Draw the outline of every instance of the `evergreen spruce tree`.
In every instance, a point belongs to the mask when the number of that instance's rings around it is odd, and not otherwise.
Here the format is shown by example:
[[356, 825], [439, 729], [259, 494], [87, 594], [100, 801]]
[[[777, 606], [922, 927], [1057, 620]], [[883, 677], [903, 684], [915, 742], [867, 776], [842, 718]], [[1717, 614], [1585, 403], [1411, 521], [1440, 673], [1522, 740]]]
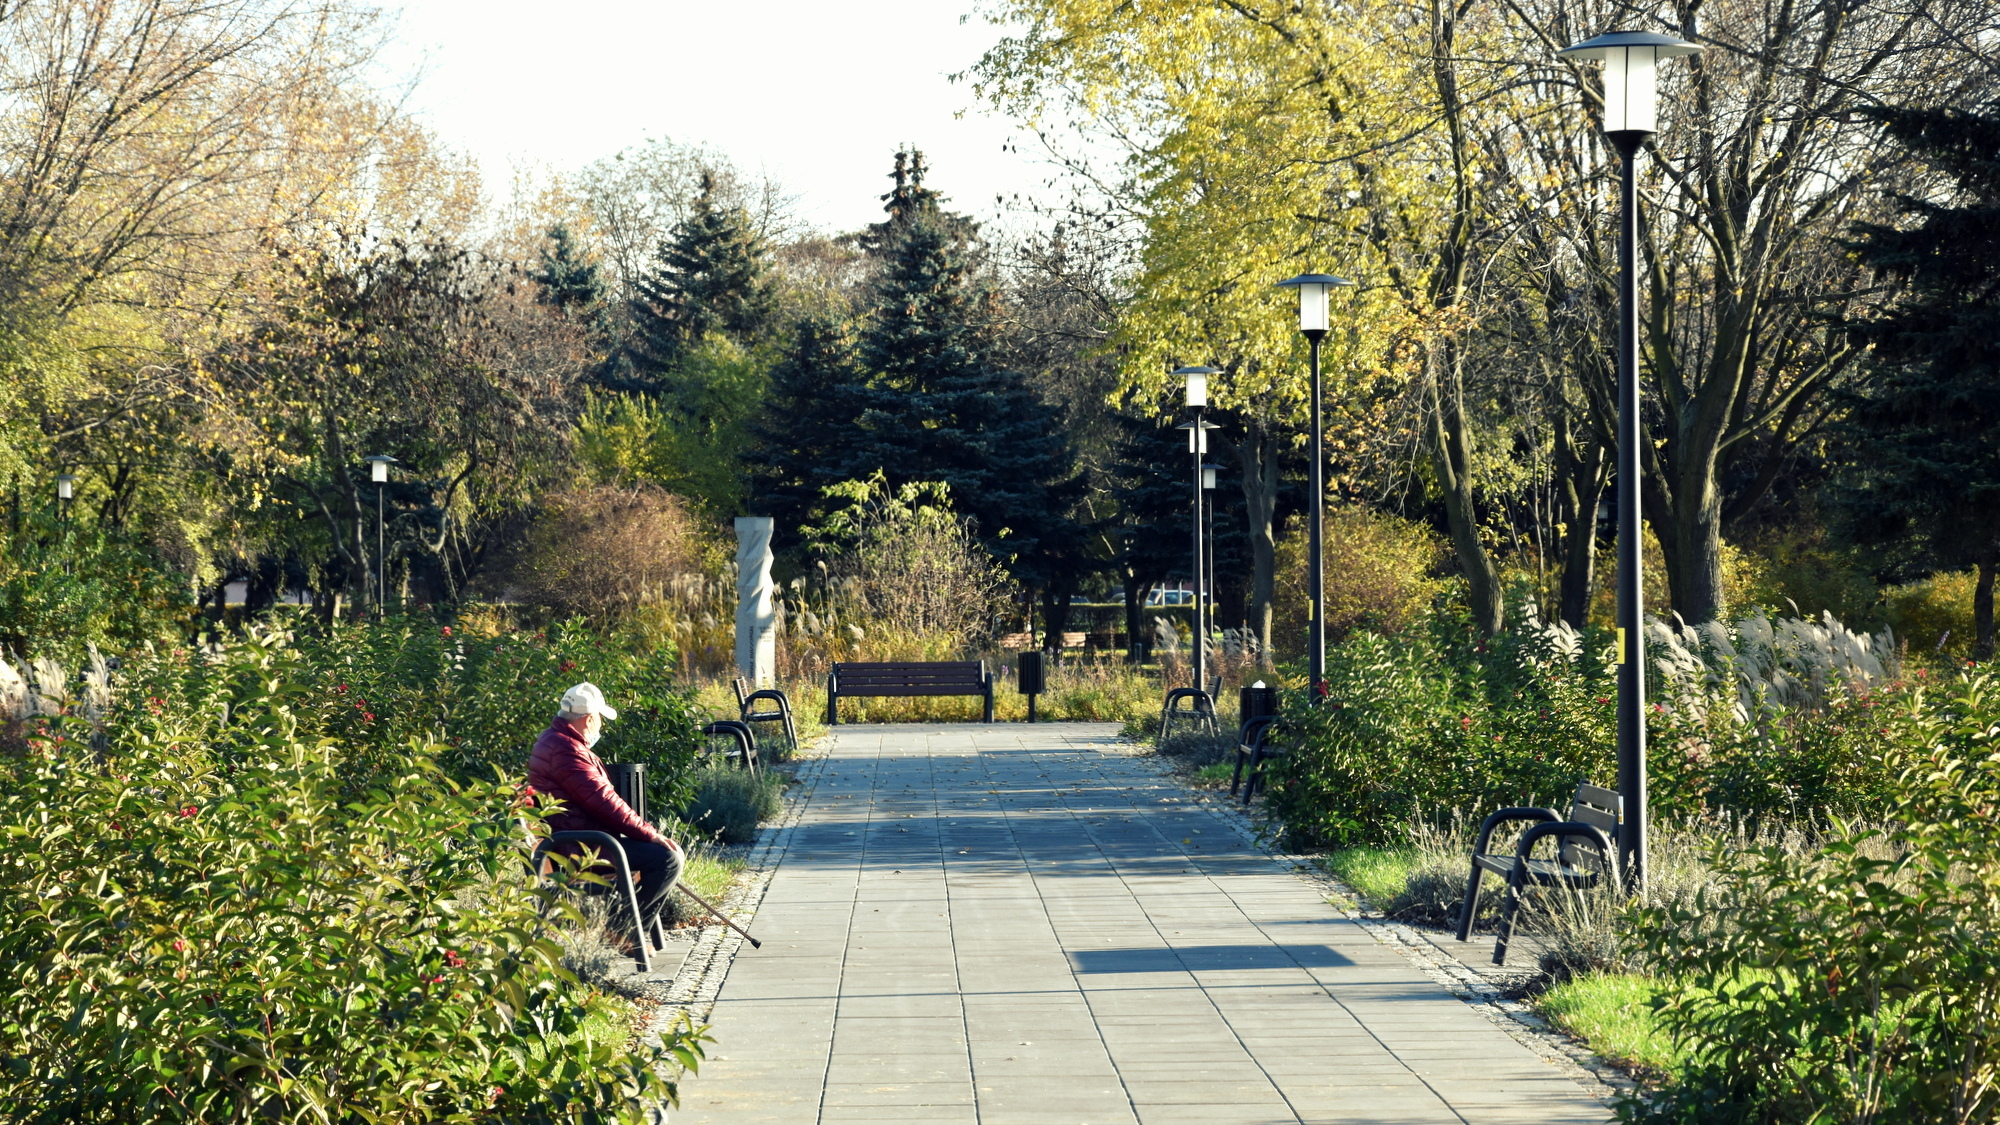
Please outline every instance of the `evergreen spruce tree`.
[[1994, 581], [2000, 558], [2000, 348], [2000, 106], [1985, 111], [1882, 109], [1874, 111], [1896, 138], [1957, 182], [1961, 197], [1955, 206], [1904, 197], [1898, 202], [1921, 222], [1905, 230], [1873, 225], [1860, 227], [1859, 253], [1876, 271], [1904, 282], [1901, 301], [1856, 329], [1858, 338], [1873, 345], [1880, 375], [1856, 402], [1849, 426], [1861, 470], [1846, 503], [1858, 538], [1887, 543], [1919, 542], [1929, 568], [1977, 567], [1975, 654], [1984, 660], [1994, 654]]
[[994, 363], [997, 296], [980, 272], [976, 224], [967, 217], [942, 211], [938, 195], [924, 186], [921, 154], [898, 155], [895, 191], [884, 197], [889, 219], [873, 228], [863, 243], [882, 263], [858, 354], [872, 381], [858, 392], [861, 462], [883, 470], [892, 482], [943, 480], [962, 509], [976, 519], [980, 537], [1020, 582], [1046, 591], [1053, 630], [1092, 563], [1086, 551], [1087, 531], [1073, 516], [1084, 489], [1060, 422], [1021, 376]]
[[660, 246], [650, 269], [635, 281], [629, 307], [631, 330], [625, 349], [628, 388], [659, 394], [688, 351], [717, 333], [741, 343], [751, 343], [767, 327], [775, 310], [776, 297], [768, 276], [768, 255], [743, 208], [718, 206], [714, 177], [704, 173], [701, 190], [689, 214]]
[[540, 249], [538, 266], [529, 272], [529, 277], [539, 285], [541, 300], [576, 315], [593, 316], [601, 307], [606, 291], [598, 264], [589, 260], [567, 225], [559, 224], [548, 231], [549, 245]]
[[857, 426], [865, 377], [857, 359], [853, 327], [836, 316], [816, 316], [799, 323], [788, 349], [772, 370], [768, 406], [754, 428], [760, 445], [750, 456], [756, 512], [774, 517], [782, 545], [791, 541], [800, 528], [821, 522], [826, 513], [825, 488], [842, 481], [865, 478], [877, 467], [867, 463]]

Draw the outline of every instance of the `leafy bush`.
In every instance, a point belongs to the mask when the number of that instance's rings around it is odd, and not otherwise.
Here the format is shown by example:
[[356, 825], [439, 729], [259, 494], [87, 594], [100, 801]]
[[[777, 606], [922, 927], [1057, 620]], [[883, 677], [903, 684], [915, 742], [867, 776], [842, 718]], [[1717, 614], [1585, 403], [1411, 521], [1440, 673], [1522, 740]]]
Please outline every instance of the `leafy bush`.
[[0, 537], [0, 651], [10, 650], [25, 658], [44, 656], [72, 662], [81, 659], [87, 646], [94, 645], [113, 651], [177, 637], [192, 607], [184, 581], [175, 578], [145, 549], [119, 533], [62, 521], [44, 514], [28, 519], [17, 534]]
[[825, 629], [845, 629], [849, 624], [894, 622], [898, 633], [947, 646], [974, 647], [985, 639], [993, 610], [1004, 597], [1005, 573], [979, 544], [968, 521], [954, 514], [947, 485], [925, 481], [892, 488], [878, 471], [872, 478], [833, 485], [826, 490], [830, 500], [846, 501], [847, 507], [831, 513], [823, 525], [805, 530], [813, 545], [830, 553], [829, 584], [833, 596]]
[[[1615, 688], [1609, 636], [1538, 621], [1530, 603], [1513, 610], [1516, 628], [1491, 640], [1480, 639], [1461, 616], [1441, 610], [1393, 638], [1360, 632], [1328, 652], [1329, 706], [1288, 706], [1287, 747], [1269, 797], [1295, 847], [1398, 843], [1418, 814], [1480, 813], [1504, 805], [1566, 806], [1579, 778], [1615, 786]], [[1741, 817], [1816, 818], [1879, 810], [1890, 775], [1882, 766], [1885, 748], [1912, 738], [1916, 679], [1898, 678], [1892, 638], [1854, 635], [1833, 622], [1771, 621], [1755, 615], [1732, 627], [1714, 625], [1679, 635], [1655, 621], [1649, 629], [1650, 796], [1656, 816], [1691, 818], [1716, 809]]]
[[631, 487], [600, 486], [574, 489], [543, 498], [519, 548], [505, 570], [514, 595], [525, 602], [550, 608], [560, 615], [582, 615], [600, 621], [632, 613], [648, 602], [658, 601], [674, 578], [700, 570], [700, 550], [696, 525], [684, 501], [658, 487], [644, 484]]
[[432, 760], [446, 748], [415, 740], [356, 797], [342, 745], [300, 734], [299, 692], [271, 687], [234, 699], [226, 744], [212, 745], [156, 724], [110, 725], [102, 754], [87, 751], [88, 723], [75, 717], [42, 718], [28, 749], [5, 760], [0, 796], [0, 906], [10, 921], [0, 936], [0, 1101], [12, 1121], [225, 1121], [638, 1120], [640, 1098], [675, 1095], [658, 1067], [698, 1061], [701, 1037], [683, 1026], [661, 1048], [592, 1038], [589, 995], [561, 966], [550, 923], [565, 907], [526, 875], [520, 804], [510, 783], [454, 783]]
[[119, 674], [121, 721], [160, 739], [210, 743], [228, 760], [238, 742], [256, 733], [231, 717], [248, 701], [276, 699], [301, 738], [334, 738], [349, 791], [364, 792], [377, 775], [400, 773], [412, 738], [436, 743], [438, 761], [452, 776], [466, 780], [522, 775], [534, 739], [552, 718], [562, 691], [582, 679], [598, 684], [622, 715], [607, 727], [599, 752], [606, 760], [648, 763], [649, 803], [671, 808], [685, 799], [698, 738], [691, 698], [671, 681], [662, 657], [623, 633], [570, 621], [536, 632], [502, 631], [481, 634], [420, 618], [393, 618], [378, 624], [337, 624], [320, 633], [254, 628], [245, 637], [188, 648], [155, 648], [130, 655]]
[[693, 795], [683, 808], [682, 819], [693, 828], [725, 844], [740, 844], [754, 841], [758, 824], [776, 814], [781, 806], [784, 778], [769, 771], [754, 771], [717, 764], [703, 768], [696, 772]]
[[[1435, 536], [1424, 525], [1357, 505], [1334, 504], [1326, 512], [1325, 557], [1326, 620], [1329, 642], [1338, 642], [1359, 628], [1393, 635], [1421, 620], [1442, 584], [1431, 577], [1442, 552]], [[1280, 653], [1303, 653], [1307, 628], [1307, 540], [1303, 534], [1292, 534], [1277, 544], [1277, 596], [1274, 604], [1273, 645]]]
[[1628, 1119], [1668, 1122], [1993, 1121], [2000, 1103], [2000, 944], [2000, 848], [1991, 827], [2000, 799], [2000, 693], [1989, 676], [1963, 678], [1938, 706], [1919, 707], [1920, 748], [1894, 752], [1893, 828], [1842, 826], [1810, 856], [1780, 847], [1717, 850], [1712, 861], [1723, 881], [1696, 901], [1640, 910], [1637, 931], [1664, 977], [1686, 982], [1656, 999], [1662, 1022], [1688, 1050], [1684, 1074], [1648, 1102], [1633, 1101], [1622, 1109]]

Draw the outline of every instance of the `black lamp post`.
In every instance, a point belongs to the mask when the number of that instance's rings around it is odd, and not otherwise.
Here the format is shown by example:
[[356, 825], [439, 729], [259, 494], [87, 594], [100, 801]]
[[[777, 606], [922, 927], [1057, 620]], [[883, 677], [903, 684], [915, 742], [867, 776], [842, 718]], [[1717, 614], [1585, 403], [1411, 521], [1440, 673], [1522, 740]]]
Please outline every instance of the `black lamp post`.
[[1202, 542], [1208, 543], [1208, 556], [1202, 559], [1202, 573], [1208, 577], [1208, 617], [1214, 617], [1216, 601], [1216, 471], [1223, 466], [1203, 463], [1202, 468]]
[[399, 463], [394, 457], [379, 454], [364, 458], [371, 465], [371, 478], [377, 490], [378, 539], [375, 575], [375, 598], [378, 619], [383, 614], [386, 590], [385, 575], [384, 493], [390, 466]]
[[73, 498], [76, 476], [64, 472], [56, 477], [59, 505], [59, 515], [62, 521], [66, 523], [69, 517], [69, 509]]
[[1202, 471], [1207, 429], [1214, 428], [1202, 418], [1207, 404], [1207, 377], [1219, 373], [1219, 369], [1203, 366], [1177, 368], [1172, 374], [1185, 378], [1185, 403], [1191, 413], [1190, 421], [1179, 427], [1189, 430], [1193, 473], [1193, 566], [1194, 570], [1192, 614], [1193, 636], [1192, 675], [1197, 705], [1212, 713], [1213, 705], [1206, 695], [1205, 672], [1205, 629], [1203, 586], [1205, 580]]
[[1276, 284], [1298, 289], [1300, 330], [1310, 344], [1310, 489], [1308, 563], [1309, 575], [1308, 684], [1315, 702], [1324, 694], [1325, 644], [1324, 615], [1324, 444], [1322, 402], [1321, 346], [1330, 326], [1329, 293], [1332, 288], [1354, 284], [1349, 280], [1334, 275], [1305, 273]]
[[1616, 653], [1618, 672], [1618, 783], [1623, 805], [1618, 841], [1620, 865], [1629, 888], [1642, 889], [1648, 864], [1647, 833], [1648, 828], [1640, 488], [1639, 390], [1637, 368], [1637, 230], [1636, 163], [1643, 141], [1656, 131], [1656, 66], [1658, 59], [1695, 54], [1700, 47], [1660, 33], [1611, 32], [1564, 49], [1560, 54], [1573, 59], [1603, 61], [1603, 122], [1606, 134], [1621, 157], [1621, 219], [1620, 242], [1617, 449], [1616, 453], [1618, 570]]

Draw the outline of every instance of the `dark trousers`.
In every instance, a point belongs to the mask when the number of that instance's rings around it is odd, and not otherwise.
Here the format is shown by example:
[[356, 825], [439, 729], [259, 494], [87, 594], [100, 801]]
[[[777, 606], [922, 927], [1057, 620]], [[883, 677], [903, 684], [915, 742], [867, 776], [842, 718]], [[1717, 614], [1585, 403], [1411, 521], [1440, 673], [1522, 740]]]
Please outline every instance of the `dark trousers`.
[[[643, 840], [620, 836], [618, 840], [624, 851], [635, 881], [635, 889], [642, 917], [648, 920], [655, 918], [666, 904], [671, 890], [681, 871], [682, 859], [680, 854], [662, 845]], [[614, 894], [613, 917], [629, 925], [629, 910], [617, 890], [615, 866], [605, 862], [593, 871], [614, 881], [608, 892]]]

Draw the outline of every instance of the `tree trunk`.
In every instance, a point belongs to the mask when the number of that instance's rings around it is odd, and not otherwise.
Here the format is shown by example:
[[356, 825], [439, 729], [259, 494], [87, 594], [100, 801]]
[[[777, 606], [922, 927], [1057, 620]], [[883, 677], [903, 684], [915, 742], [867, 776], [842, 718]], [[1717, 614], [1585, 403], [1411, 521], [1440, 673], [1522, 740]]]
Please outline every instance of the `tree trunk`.
[[1245, 434], [1237, 444], [1245, 501], [1245, 528], [1252, 555], [1252, 577], [1247, 622], [1258, 640], [1260, 667], [1268, 672], [1273, 666], [1271, 646], [1275, 592], [1275, 555], [1274, 522], [1279, 479], [1278, 444], [1275, 434], [1260, 419], [1245, 417]]
[[1498, 575], [1479, 535], [1471, 480], [1472, 438], [1464, 415], [1461, 376], [1455, 347], [1446, 342], [1443, 357], [1432, 357], [1437, 366], [1436, 377], [1431, 381], [1432, 401], [1430, 411], [1432, 460], [1446, 509], [1448, 528], [1454, 552], [1467, 581], [1468, 599], [1475, 624], [1487, 637], [1499, 633], [1504, 626], [1504, 607]]
[[1991, 659], [1995, 648], [1994, 590], [1996, 560], [1990, 556], [1979, 563], [1977, 583], [1974, 597], [1975, 641], [1973, 651], [1974, 658], [1983, 661]]
[[[1721, 618], [1727, 602], [1722, 565], [1722, 526], [1723, 496], [1716, 457], [1690, 438], [1681, 452], [1694, 454], [1686, 464], [1665, 469], [1673, 483], [1671, 499], [1658, 488], [1648, 488], [1645, 515], [1660, 543], [1666, 567], [1671, 606], [1657, 607], [1662, 614], [1669, 608], [1690, 626]], [[1662, 474], [1649, 464], [1646, 476], [1657, 480]]]
[[1142, 610], [1145, 588], [1136, 571], [1128, 567], [1120, 569], [1124, 597], [1128, 662], [1136, 666], [1143, 664], [1146, 656], [1145, 642], [1141, 634], [1144, 623]]
[[1564, 558], [1560, 594], [1559, 619], [1579, 631], [1586, 626], [1595, 588], [1595, 557], [1597, 541], [1598, 510], [1610, 475], [1611, 465], [1604, 446], [1600, 442], [1579, 443], [1566, 414], [1558, 417], [1555, 441], [1555, 460], [1562, 479], [1559, 500], [1564, 539]]
[[1043, 589], [1043, 614], [1046, 631], [1046, 637], [1043, 648], [1060, 654], [1064, 647], [1063, 640], [1071, 610], [1071, 598], [1074, 591], [1072, 583], [1052, 583]]

